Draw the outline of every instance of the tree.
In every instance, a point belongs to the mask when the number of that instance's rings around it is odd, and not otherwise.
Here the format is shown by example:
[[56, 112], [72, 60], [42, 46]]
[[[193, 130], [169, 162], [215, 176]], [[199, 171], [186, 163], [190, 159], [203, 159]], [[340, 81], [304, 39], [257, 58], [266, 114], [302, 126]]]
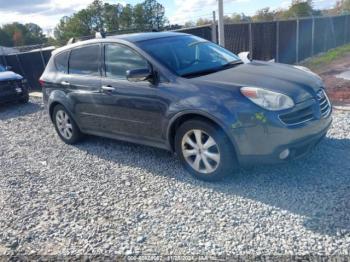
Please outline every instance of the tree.
[[342, 0], [342, 2], [341, 0], [339, 4], [340, 6], [340, 10], [341, 12], [339, 13], [344, 14], [349, 14], [350, 12], [350, 0]]
[[12, 38], [14, 46], [23, 46], [25, 43], [23, 36], [22, 31], [15, 31], [13, 34], [13, 38]]
[[65, 16], [60, 21], [54, 32], [55, 37], [60, 44], [63, 44], [69, 40], [70, 38], [77, 37], [93, 35], [96, 32], [101, 32], [105, 31], [105, 26], [104, 7], [102, 1], [98, 0], [94, 0], [86, 9], [83, 9], [69, 17]]
[[2, 46], [13, 46], [13, 41], [11, 37], [8, 33], [9, 32], [3, 31], [5, 30], [0, 29], [0, 41]]
[[133, 6], [129, 4], [128, 4], [124, 6], [122, 11], [120, 15], [120, 25], [121, 29], [127, 29], [132, 27], [133, 25]]
[[25, 28], [26, 27], [28, 31], [25, 40], [26, 44], [32, 44], [43, 43], [47, 42], [47, 38], [46, 37], [43, 33], [43, 31], [41, 27], [34, 23], [29, 23], [25, 24]]
[[120, 4], [113, 4], [113, 5], [106, 3], [104, 6], [104, 14], [106, 29], [108, 31], [113, 31], [118, 30], [120, 29], [121, 19], [121, 15], [123, 11], [123, 6]]
[[142, 31], [155, 29], [160, 30], [164, 27], [167, 22], [165, 15], [165, 7], [156, 1], [158, 0], [147, 0], [134, 6], [128, 4], [124, 6], [118, 3], [114, 4], [107, 3], [103, 4], [102, 0], [95, 0], [86, 8], [81, 10], [69, 17], [63, 17], [55, 28], [55, 32], [54, 34], [59, 43], [64, 44], [69, 38], [93, 35], [97, 31], [102, 32], [104, 31], [111, 32], [119, 30], [129, 30], [127, 29]]
[[259, 21], [257, 22], [263, 21], [261, 22], [268, 21], [273, 21], [275, 18], [275, 13], [274, 11], [270, 11], [270, 8], [268, 7], [261, 9], [257, 11], [255, 15], [252, 17], [253, 21]]
[[145, 30], [146, 28], [146, 24], [145, 11], [143, 7], [143, 4], [136, 4], [133, 9], [133, 17], [135, 29], [136, 28], [140, 30]]
[[30, 45], [39, 44], [47, 43], [47, 39], [44, 35], [41, 28], [37, 25], [33, 23], [29, 23], [25, 25], [17, 22], [9, 24], [5, 24], [0, 30], [0, 37], [1, 45], [12, 46]]
[[306, 0], [308, 1], [302, 0], [293, 0], [292, 3], [291, 7], [285, 12], [284, 16], [285, 18], [304, 17], [312, 16], [314, 12], [313, 5], [313, 1], [311, 0]]
[[224, 22], [228, 24], [244, 22], [250, 21], [251, 20], [250, 17], [246, 16], [244, 13], [240, 14], [236, 13], [234, 13], [230, 16], [224, 16]]
[[155, 29], [159, 30], [159, 29], [163, 28], [167, 20], [165, 17], [165, 10], [164, 6], [157, 2], [157, 0], [144, 0], [146, 1], [142, 3], [144, 10], [146, 25], [149, 29]]
[[201, 26], [211, 24], [213, 21], [209, 19], [203, 18], [199, 18], [196, 23], [197, 26]]
[[193, 21], [189, 21], [185, 23], [184, 26], [185, 28], [189, 28], [197, 26], [196, 25]]
[[90, 29], [99, 32], [103, 32], [105, 29], [105, 9], [102, 0], [94, 0], [88, 7], [86, 10], [87, 13], [89, 17], [87, 18], [90, 19]]
[[342, 9], [348, 11], [350, 11], [350, 0], [343, 0], [342, 3]]

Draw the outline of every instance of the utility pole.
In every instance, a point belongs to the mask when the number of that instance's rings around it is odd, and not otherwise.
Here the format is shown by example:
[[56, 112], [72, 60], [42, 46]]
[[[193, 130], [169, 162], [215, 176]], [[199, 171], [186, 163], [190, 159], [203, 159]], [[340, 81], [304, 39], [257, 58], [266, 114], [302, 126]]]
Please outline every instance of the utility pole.
[[225, 47], [225, 43], [224, 26], [224, 13], [223, 0], [218, 0], [218, 16], [219, 38], [219, 45]]
[[216, 17], [216, 13], [217, 12], [213, 11], [213, 15], [212, 30], [212, 42], [217, 43], [215, 44], [219, 43], [217, 41], [217, 26]]

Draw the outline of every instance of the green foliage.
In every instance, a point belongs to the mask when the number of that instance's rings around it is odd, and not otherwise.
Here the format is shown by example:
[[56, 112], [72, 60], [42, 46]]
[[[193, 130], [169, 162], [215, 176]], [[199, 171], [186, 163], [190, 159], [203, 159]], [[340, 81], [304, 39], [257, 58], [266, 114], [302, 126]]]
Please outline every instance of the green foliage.
[[350, 11], [350, 0], [343, 0], [339, 2], [340, 8], [342, 10], [339, 10], [343, 13], [347, 13], [347, 15]]
[[252, 19], [257, 22], [262, 21], [273, 21], [275, 18], [275, 13], [274, 11], [270, 11], [270, 8], [268, 7], [261, 9], [257, 11], [255, 15], [254, 15]]
[[8, 46], [15, 46], [30, 45], [46, 43], [47, 39], [43, 33], [42, 29], [37, 25], [33, 23], [23, 24], [16, 22], [12, 23], [3, 25], [0, 29], [0, 39], [1, 45]]
[[129, 4], [127, 4], [127, 5], [123, 7], [120, 17], [120, 28], [124, 30], [127, 29], [131, 28], [133, 25], [134, 20], [133, 13], [133, 6]]
[[318, 16], [322, 15], [322, 12], [319, 10], [315, 10], [313, 7], [313, 1], [311, 0], [292, 0], [291, 3], [290, 7], [286, 10], [281, 9], [277, 10], [272, 10], [268, 7], [258, 10], [254, 16], [253, 17], [253, 21], [271, 21], [280, 19], [284, 19], [301, 17]]
[[145, 0], [142, 4], [144, 10], [145, 18], [145, 22], [146, 28], [159, 30], [160, 29], [164, 26], [164, 24], [168, 22], [166, 18], [165, 17], [165, 10], [164, 6], [157, 2], [157, 0]]
[[331, 50], [325, 53], [310, 59], [303, 64], [313, 70], [317, 70], [323, 67], [328, 65], [332, 62], [339, 58], [340, 58], [349, 53], [350, 53], [350, 45], [345, 45]]
[[199, 26], [207, 25], [212, 23], [212, 20], [204, 18], [201, 18], [197, 20], [196, 25]]
[[312, 0], [302, 1], [304, 0], [293, 0], [292, 3], [291, 7], [285, 12], [284, 16], [285, 18], [302, 17], [307, 17], [312, 16], [314, 11], [313, 9], [313, 5]]
[[108, 31], [119, 30], [121, 26], [121, 18], [123, 10], [123, 6], [121, 4], [117, 4], [113, 5], [106, 3], [104, 6], [104, 14], [106, 29]]
[[55, 37], [60, 44], [65, 44], [71, 37], [79, 37], [92, 35], [96, 32], [111, 32], [121, 30], [129, 30], [131, 29], [139, 31], [158, 29], [163, 29], [167, 21], [165, 14], [165, 10], [163, 6], [155, 0], [147, 0], [134, 6], [128, 4], [124, 6], [120, 3], [114, 4], [104, 3], [100, 0], [95, 0], [85, 9], [81, 10], [70, 17], [63, 17], [55, 30]]
[[243, 22], [247, 22], [251, 20], [249, 16], [248, 18], [244, 13], [240, 14], [236, 13], [234, 13], [230, 16], [225, 16], [224, 19], [225, 23], [229, 24]]

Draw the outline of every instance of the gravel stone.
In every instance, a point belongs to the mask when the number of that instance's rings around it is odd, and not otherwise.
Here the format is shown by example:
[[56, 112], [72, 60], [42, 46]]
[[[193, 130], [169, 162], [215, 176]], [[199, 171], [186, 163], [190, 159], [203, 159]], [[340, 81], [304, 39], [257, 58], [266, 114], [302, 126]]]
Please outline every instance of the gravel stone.
[[69, 146], [60, 141], [39, 99], [32, 99], [28, 105], [4, 105], [0, 107], [0, 254], [74, 255], [131, 255], [150, 254], [167, 255], [171, 254], [204, 255], [257, 255], [261, 254], [302, 255], [306, 254], [321, 255], [350, 255], [350, 112], [335, 111], [333, 126], [324, 141], [307, 157], [284, 165], [272, 166], [260, 166], [242, 170], [237, 174], [219, 183], [206, 183], [194, 179], [184, 171], [176, 157], [162, 150], [102, 138], [90, 137], [76, 146]]

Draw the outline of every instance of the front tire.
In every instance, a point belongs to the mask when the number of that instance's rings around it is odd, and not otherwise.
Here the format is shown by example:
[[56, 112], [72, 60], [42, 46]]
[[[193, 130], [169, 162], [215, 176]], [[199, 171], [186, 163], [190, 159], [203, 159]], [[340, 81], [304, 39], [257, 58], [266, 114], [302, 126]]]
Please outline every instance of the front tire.
[[57, 105], [54, 109], [52, 117], [53, 121], [56, 131], [60, 137], [65, 143], [70, 144], [75, 144], [81, 140], [82, 136], [82, 134], [79, 128], [71, 116], [65, 108], [61, 105]]
[[28, 103], [29, 101], [29, 94], [26, 94], [25, 96], [18, 100], [19, 103], [24, 104]]
[[221, 180], [231, 174], [238, 168], [238, 164], [232, 144], [226, 135], [216, 126], [208, 122], [200, 120], [190, 120], [181, 125], [176, 132], [175, 141], [175, 150], [186, 170], [190, 172], [197, 179], [208, 181], [216, 181]]

